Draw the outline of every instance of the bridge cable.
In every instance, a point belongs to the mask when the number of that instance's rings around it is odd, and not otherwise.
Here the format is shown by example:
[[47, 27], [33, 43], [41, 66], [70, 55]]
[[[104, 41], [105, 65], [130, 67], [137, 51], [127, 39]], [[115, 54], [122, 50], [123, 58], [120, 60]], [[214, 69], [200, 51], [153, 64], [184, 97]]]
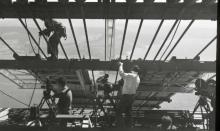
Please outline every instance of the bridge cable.
[[1, 41], [11, 50], [14, 54], [18, 55], [14, 49], [10, 47], [10, 45], [0, 36]]
[[[36, 56], [37, 53], [35, 51], [31, 41], [30, 36], [28, 33], [27, 31], [27, 33], [28, 37], [30, 45], [31, 45], [32, 50]], [[25, 18], [25, 23], [26, 27], [28, 27], [26, 19]]]
[[138, 30], [136, 35], [134, 44], [132, 50], [130, 57], [130, 61], [132, 59], [133, 55], [137, 42], [141, 29], [142, 25], [144, 20], [142, 18], [139, 24]]
[[19, 20], [23, 26], [30, 36], [34, 42], [40, 50], [44, 57], [47, 59], [47, 57], [41, 48], [38, 44], [37, 42], [29, 30], [25, 25], [21, 18], [19, 18]]
[[167, 35], [165, 39], [159, 49], [153, 60], [155, 61], [157, 57], [161, 51], [169, 37], [171, 33], [175, 27], [178, 22], [178, 20], [174, 20], [176, 21], [173, 23], [173, 25]]
[[[88, 35], [87, 27], [85, 18], [84, 9], [82, 3], [80, 3], [81, 11], [83, 19], [84, 29], [86, 37], [87, 46], [89, 55], [89, 59], [91, 60], [92, 58], [91, 57], [90, 46], [89, 42]], [[94, 71], [92, 70], [93, 83], [95, 84], [95, 82]]]
[[69, 20], [70, 27], [72, 34], [72, 35], [74, 39], [75, 44], [77, 51], [79, 59], [81, 60], [81, 57], [79, 48], [78, 44], [75, 33], [71, 19], [69, 14], [69, 10], [66, 9], [68, 8], [65, 3], [65, 10], [68, 17], [68, 22]]
[[75, 43], [75, 44], [77, 51], [79, 59], [81, 59], [81, 57], [79, 49], [78, 44], [75, 33], [72, 23], [70, 18], [68, 18], [69, 23], [71, 28], [72, 33]]
[[182, 39], [185, 34], [191, 26], [195, 20], [194, 19], [192, 20], [191, 21], [187, 27], [177, 41], [173, 47], [165, 58], [164, 61], [168, 60], [167, 59], [176, 47], [181, 39]]
[[178, 29], [181, 22], [181, 20], [179, 20], [179, 21], [174, 32], [174, 34], [173, 34], [171, 39], [168, 45], [162, 54], [159, 60], [161, 60], [162, 59], [164, 55], [167, 51], [171, 44], [176, 34]]
[[144, 60], [146, 60], [146, 58], [155, 40], [159, 32], [164, 21], [164, 19], [162, 19], [159, 25], [153, 38], [150, 44], [150, 46], [149, 46], [147, 51], [144, 57]]
[[[127, 2], [127, 10], [126, 19], [125, 23], [123, 36], [121, 48], [120, 53], [119, 60], [121, 60], [122, 54], [123, 51], [125, 38], [127, 30], [128, 22], [128, 14], [129, 16], [131, 6], [130, 3]], [[116, 84], [118, 76], [118, 71], [117, 71], [115, 80], [115, 84]]]
[[25, 103], [10, 95], [1, 90], [0, 91], [1, 93], [16, 101], [21, 104], [25, 105], [25, 106], [29, 107], [28, 104]]
[[200, 55], [203, 51], [213, 43], [213, 40], [214, 42], [216, 38], [217, 40], [217, 36], [215, 36], [203, 49], [197, 54], [195, 56], [193, 59], [194, 59]]

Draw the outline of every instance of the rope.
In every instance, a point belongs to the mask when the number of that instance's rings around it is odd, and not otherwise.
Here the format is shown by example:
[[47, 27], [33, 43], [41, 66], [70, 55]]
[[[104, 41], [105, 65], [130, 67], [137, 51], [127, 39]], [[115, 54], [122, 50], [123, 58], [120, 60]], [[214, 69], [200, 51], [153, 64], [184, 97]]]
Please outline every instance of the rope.
[[29, 107], [27, 104], [23, 102], [12, 96], [8, 94], [1, 90], [0, 91], [1, 93], [16, 101], [21, 104], [25, 105], [25, 106]]
[[[27, 33], [30, 44], [33, 51], [36, 56], [36, 53], [32, 44], [30, 37], [31, 36]], [[25, 18], [25, 24], [28, 29], [28, 27], [27, 22]]]
[[31, 97], [30, 101], [28, 106], [30, 107], [32, 101], [35, 91], [37, 83], [37, 77], [36, 79], [33, 91]]
[[181, 19], [178, 23], [174, 33], [169, 43], [169, 44], [165, 50], [160, 58], [160, 61], [164, 55], [167, 51], [171, 44], [175, 36], [181, 22]]

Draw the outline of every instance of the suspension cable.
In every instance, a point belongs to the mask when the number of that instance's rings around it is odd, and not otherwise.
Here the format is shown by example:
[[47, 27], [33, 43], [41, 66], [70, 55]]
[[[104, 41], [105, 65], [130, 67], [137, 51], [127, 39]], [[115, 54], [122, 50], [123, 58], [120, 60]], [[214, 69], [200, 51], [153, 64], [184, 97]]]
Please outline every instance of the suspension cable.
[[[126, 20], [124, 30], [122, 42], [120, 53], [119, 60], [121, 60], [122, 54], [123, 51], [125, 38], [127, 30], [128, 23], [128, 19], [127, 16], [129, 15], [131, 6], [130, 3], [127, 3], [127, 7]], [[118, 76], [118, 71], [117, 71], [115, 81], [116, 84]]]
[[81, 57], [79, 49], [78, 44], [75, 33], [72, 23], [70, 18], [68, 18], [69, 23], [71, 28], [72, 33], [75, 43], [75, 44], [77, 51], [79, 59], [81, 59]]
[[15, 51], [15, 50], [11, 48], [9, 44], [0, 36], [1, 41], [11, 50], [14, 54], [18, 55]]
[[[82, 3], [80, 3], [81, 11], [83, 19], [84, 28], [86, 37], [87, 46], [89, 55], [89, 59], [91, 60], [92, 58], [91, 57], [90, 46], [88, 36], [87, 27], [85, 18], [84, 9]], [[94, 71], [92, 70], [93, 83], [95, 84]]]
[[213, 43], [213, 40], [214, 42], [216, 38], [217, 40], [217, 36], [216, 36], [203, 48], [198, 54], [197, 53], [193, 59], [195, 59], [197, 57], [207, 48]]
[[[42, 30], [40, 26], [35, 18], [33, 18], [33, 20], [39, 31], [42, 32]], [[46, 42], [48, 47], [52, 50], [52, 48], [47, 39], [45, 35], [43, 33], [42, 35], [43, 37]], [[40, 41], [40, 35], [39, 37], [39, 43]], [[39, 53], [39, 48], [38, 51]], [[39, 45], [40, 47], [40, 44]]]
[[23, 102], [12, 96], [8, 94], [1, 90], [0, 91], [1, 93], [16, 101], [17, 102], [26, 106], [29, 107], [26, 103]]
[[22, 21], [20, 17], [19, 20], [23, 26], [30, 36], [34, 42], [40, 50], [44, 57], [47, 59], [47, 57], [41, 48], [38, 44], [37, 42], [29, 30], [25, 25], [23, 21]]
[[162, 59], [164, 55], [167, 51], [171, 44], [176, 34], [178, 29], [181, 22], [181, 21], [180, 19], [177, 25], [173, 35], [168, 45], [164, 51], [160, 58], [160, 61]]
[[187, 27], [182, 34], [173, 47], [165, 58], [164, 61], [166, 61], [169, 56], [173, 51], [175, 49], [179, 42], [183, 37], [188, 30], [191, 26], [195, 20], [194, 19], [192, 20], [191, 21]]
[[148, 49], [144, 57], [144, 60], [146, 60], [146, 58], [155, 40], [159, 32], [164, 21], [164, 19], [162, 19], [158, 27], [154, 36]]
[[[32, 44], [30, 37], [31, 36], [27, 33], [30, 45], [31, 45], [32, 50], [36, 56], [36, 53]], [[28, 27], [26, 19], [25, 18], [25, 23], [26, 27]]]
[[84, 14], [84, 9], [82, 4], [80, 2], [82, 16], [83, 18], [84, 29], [86, 37], [86, 41], [89, 55], [89, 59], [91, 59], [90, 45], [89, 43], [88, 34], [86, 22]]
[[135, 40], [132, 50], [130, 57], [130, 61], [132, 59], [133, 55], [137, 42], [140, 32], [142, 25], [144, 20], [142, 18], [141, 21], [140, 21], [138, 29]]
[[167, 35], [165, 39], [159, 49], [157, 53], [154, 58], [154, 62], [161, 51], [169, 37], [174, 28], [178, 22], [178, 20], [174, 20], [176, 21], [173, 23], [173, 25]]

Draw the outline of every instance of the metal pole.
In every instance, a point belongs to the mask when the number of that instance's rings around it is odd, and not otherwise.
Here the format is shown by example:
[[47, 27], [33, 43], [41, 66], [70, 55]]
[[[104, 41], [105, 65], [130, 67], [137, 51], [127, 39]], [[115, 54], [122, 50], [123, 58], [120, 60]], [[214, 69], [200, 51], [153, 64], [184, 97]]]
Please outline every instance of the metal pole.
[[169, 56], [173, 51], [183, 37], [188, 30], [191, 26], [193, 24], [194, 20], [191, 20], [191, 21], [187, 27], [177, 41], [173, 47], [168, 54], [164, 60], [165, 62]]
[[144, 57], [144, 61], [145, 60], [154, 42], [157, 36], [158, 32], [159, 32], [162, 25], [164, 21], [164, 19], [162, 19], [160, 23], [154, 36], [148, 49]]
[[22, 21], [20, 17], [19, 20], [27, 32], [31, 37], [34, 42], [41, 52], [46, 59], [47, 59], [47, 57], [37, 42], [29, 30], [25, 25], [23, 21]]
[[137, 42], [140, 32], [143, 22], [143, 19], [141, 19], [138, 29], [135, 40], [132, 50], [130, 57], [130, 61], [132, 59], [133, 55]]
[[160, 52], [168, 39], [171, 33], [176, 25], [178, 21], [179, 20], [175, 20], [174, 24], [173, 25], [167, 35], [161, 46], [158, 51], [155, 57], [154, 56], [154, 61], [155, 61]]
[[213, 41], [217, 39], [217, 36], [215, 36], [203, 49], [196, 55], [195, 56], [193, 59], [194, 59], [200, 55], [203, 51], [213, 43]]

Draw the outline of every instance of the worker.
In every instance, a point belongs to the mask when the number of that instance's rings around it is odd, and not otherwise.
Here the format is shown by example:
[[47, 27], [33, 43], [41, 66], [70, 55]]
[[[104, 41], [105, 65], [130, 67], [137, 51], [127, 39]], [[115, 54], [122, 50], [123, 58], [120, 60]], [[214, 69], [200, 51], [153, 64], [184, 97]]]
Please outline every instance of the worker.
[[[55, 92], [55, 95], [53, 95], [57, 98], [59, 98], [57, 105], [57, 113], [60, 114], [71, 114], [72, 108], [72, 92], [68, 87], [66, 84], [66, 80], [62, 77], [61, 77], [59, 78], [58, 78], [56, 82], [57, 88]], [[61, 126], [66, 126], [67, 122], [65, 120], [60, 122]]]
[[[137, 65], [133, 67], [130, 73], [125, 73], [123, 69], [123, 63], [119, 62], [119, 74], [122, 78], [124, 80], [124, 84], [123, 85], [119, 102], [117, 108], [116, 114], [116, 118], [117, 126], [122, 127], [131, 127], [132, 125], [131, 113], [132, 109], [132, 103], [133, 103], [137, 88], [138, 88], [140, 81], [139, 74], [139, 70], [140, 70], [138, 66]], [[126, 120], [123, 119], [123, 112], [125, 115]]]
[[174, 124], [173, 126], [172, 118], [168, 115], [163, 115], [161, 119], [161, 124], [157, 125], [157, 128], [160, 130], [164, 131], [173, 130], [177, 130], [177, 128]]
[[47, 58], [50, 60], [57, 60], [58, 58], [58, 46], [60, 42], [60, 40], [62, 37], [66, 38], [66, 31], [65, 27], [62, 26], [60, 22], [59, 24], [57, 21], [50, 19], [42, 19], [44, 22], [46, 29], [43, 29], [45, 30], [39, 32], [40, 37], [41, 35], [45, 35], [45, 36], [49, 37], [48, 45], [47, 46], [47, 50], [48, 54], [52, 55], [51, 56]]

